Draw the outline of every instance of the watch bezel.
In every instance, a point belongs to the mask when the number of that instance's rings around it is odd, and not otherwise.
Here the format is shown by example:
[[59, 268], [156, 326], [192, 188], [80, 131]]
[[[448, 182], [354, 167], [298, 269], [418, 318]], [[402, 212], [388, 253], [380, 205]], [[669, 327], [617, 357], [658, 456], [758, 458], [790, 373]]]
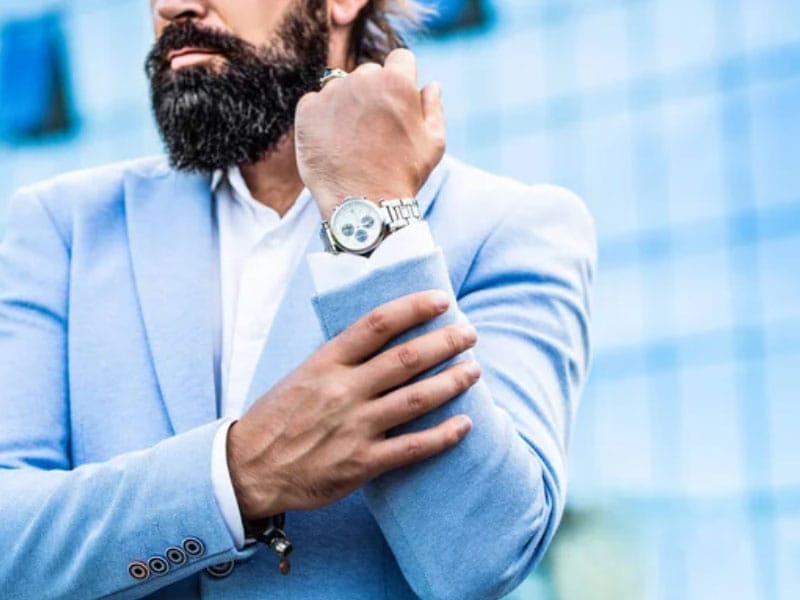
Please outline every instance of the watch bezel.
[[[327, 222], [331, 240], [334, 242], [337, 249], [348, 253], [360, 255], [368, 254], [374, 250], [382, 241], [386, 235], [386, 221], [381, 207], [365, 196], [355, 196], [345, 198], [340, 204], [336, 206]], [[378, 232], [374, 240], [368, 246], [357, 249], [348, 245], [345, 240], [341, 239], [338, 234], [336, 224], [337, 216], [346, 208], [355, 203], [363, 204], [375, 211], [378, 226], [377, 230]]]

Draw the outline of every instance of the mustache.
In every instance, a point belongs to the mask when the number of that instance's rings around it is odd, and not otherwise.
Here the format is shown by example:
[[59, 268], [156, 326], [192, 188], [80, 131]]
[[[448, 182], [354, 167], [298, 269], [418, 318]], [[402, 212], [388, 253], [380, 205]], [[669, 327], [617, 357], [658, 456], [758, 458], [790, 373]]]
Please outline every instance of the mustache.
[[199, 27], [191, 21], [184, 21], [166, 26], [148, 54], [145, 63], [146, 74], [151, 77], [170, 69], [169, 53], [188, 47], [200, 49], [218, 54], [230, 62], [239, 60], [247, 56], [251, 56], [257, 52], [254, 46], [235, 36], [224, 31]]

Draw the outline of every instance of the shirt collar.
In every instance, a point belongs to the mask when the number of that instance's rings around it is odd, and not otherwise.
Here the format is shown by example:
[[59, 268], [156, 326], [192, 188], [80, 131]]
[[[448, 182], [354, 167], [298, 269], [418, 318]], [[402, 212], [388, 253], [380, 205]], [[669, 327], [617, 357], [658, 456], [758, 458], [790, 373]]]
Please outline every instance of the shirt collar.
[[212, 193], [216, 192], [219, 185], [227, 173], [221, 169], [218, 169], [213, 172], [211, 180], [211, 187]]
[[228, 183], [231, 199], [246, 209], [260, 225], [267, 226], [271, 229], [294, 219], [311, 199], [311, 195], [307, 188], [303, 189], [293, 204], [281, 219], [275, 210], [257, 201], [252, 195], [238, 166], [232, 166], [225, 170], [221, 169], [215, 170], [212, 175], [211, 185], [212, 193], [218, 193], [220, 185], [224, 183]]

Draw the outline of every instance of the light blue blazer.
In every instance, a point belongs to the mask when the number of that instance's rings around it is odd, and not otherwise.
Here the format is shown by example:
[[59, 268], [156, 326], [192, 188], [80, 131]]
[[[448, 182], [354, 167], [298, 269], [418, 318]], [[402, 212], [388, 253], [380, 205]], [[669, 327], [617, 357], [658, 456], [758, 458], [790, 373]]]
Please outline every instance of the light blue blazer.
[[[294, 545], [289, 576], [279, 574], [276, 555], [261, 545], [237, 550], [216, 501], [211, 480], [212, 441], [219, 425], [215, 363], [219, 316], [218, 258], [209, 177], [176, 173], [160, 156], [69, 174], [20, 190], [9, 203], [6, 234], [0, 247], [0, 595], [4, 600], [96, 597], [342, 599], [485, 599], [502, 597], [523, 581], [543, 555], [560, 521], [566, 494], [566, 451], [589, 361], [589, 311], [596, 256], [594, 221], [574, 194], [553, 186], [530, 186], [482, 172], [446, 156], [418, 196], [438, 249], [385, 268], [343, 287], [316, 296], [305, 259], [294, 274], [261, 355], [249, 395], [249, 404], [329, 339], [372, 308], [412, 291], [441, 288], [456, 296], [457, 306], [411, 335], [455, 321], [459, 310], [477, 327], [480, 341], [471, 352], [483, 366], [480, 384], [440, 408], [393, 431], [399, 433], [429, 427], [454, 414], [468, 413], [474, 426], [462, 443], [424, 462], [385, 473], [347, 497], [320, 510], [288, 512], [285, 527]], [[130, 566], [155, 557], [166, 559], [168, 572], [139, 581]], [[205, 568], [235, 560], [232, 572], [224, 578], [212, 578]], [[315, 235], [307, 251], [322, 250]]]

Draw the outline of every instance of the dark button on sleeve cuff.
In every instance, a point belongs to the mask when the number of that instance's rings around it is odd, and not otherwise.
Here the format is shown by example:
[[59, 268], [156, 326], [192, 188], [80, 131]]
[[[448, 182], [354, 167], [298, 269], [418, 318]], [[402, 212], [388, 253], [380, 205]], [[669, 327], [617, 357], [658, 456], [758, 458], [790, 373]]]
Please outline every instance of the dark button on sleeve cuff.
[[202, 542], [198, 538], [194, 537], [187, 537], [182, 541], [182, 546], [187, 555], [194, 558], [202, 556], [205, 552], [205, 548]]
[[170, 568], [169, 564], [166, 559], [160, 556], [154, 556], [149, 559], [147, 563], [151, 573], [155, 576], [160, 576], [166, 574]]
[[149, 568], [144, 562], [140, 561], [132, 561], [128, 567], [128, 571], [131, 577], [132, 577], [138, 581], [143, 581], [149, 578], [150, 574]]
[[165, 554], [166, 558], [172, 565], [177, 566], [183, 565], [187, 560], [187, 556], [185, 552], [182, 548], [175, 546], [171, 546], [166, 549]]
[[206, 572], [212, 577], [216, 579], [221, 579], [231, 574], [234, 569], [235, 561], [227, 561], [229, 562], [220, 563], [206, 568]]

